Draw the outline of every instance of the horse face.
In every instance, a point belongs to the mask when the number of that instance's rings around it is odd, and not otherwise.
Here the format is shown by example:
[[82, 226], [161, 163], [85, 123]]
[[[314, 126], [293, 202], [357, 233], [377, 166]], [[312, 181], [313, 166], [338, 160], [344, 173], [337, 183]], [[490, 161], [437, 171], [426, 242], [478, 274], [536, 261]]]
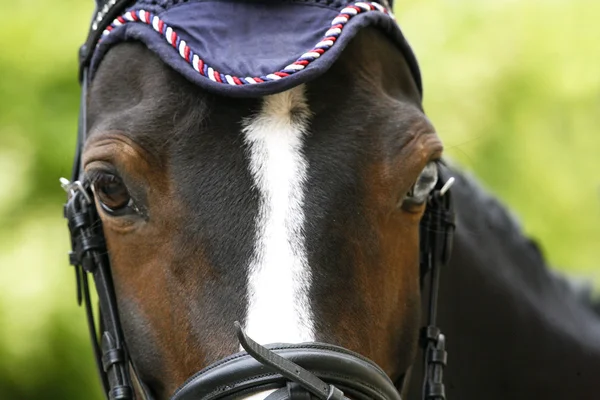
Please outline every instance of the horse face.
[[92, 83], [88, 115], [89, 136], [84, 153], [85, 175], [92, 183], [108, 246], [120, 312], [129, 349], [142, 379], [159, 399], [168, 397], [185, 379], [206, 365], [239, 350], [233, 331], [233, 321], [240, 321], [250, 336], [261, 343], [319, 341], [340, 345], [371, 358], [395, 379], [412, 363], [420, 320], [419, 266], [419, 221], [424, 209], [424, 198], [412, 184], [433, 181], [427, 164], [441, 155], [441, 144], [421, 108], [419, 95], [402, 55], [377, 31], [366, 29], [356, 37], [332, 69], [313, 82], [263, 99], [238, 99], [219, 97], [194, 86], [167, 67], [139, 43], [118, 44], [106, 55]]

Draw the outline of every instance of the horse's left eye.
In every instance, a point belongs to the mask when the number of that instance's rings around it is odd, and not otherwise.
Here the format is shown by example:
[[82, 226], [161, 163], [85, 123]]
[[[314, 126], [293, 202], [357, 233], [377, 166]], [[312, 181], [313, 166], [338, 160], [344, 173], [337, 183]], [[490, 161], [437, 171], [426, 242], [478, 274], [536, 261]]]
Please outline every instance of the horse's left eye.
[[415, 205], [425, 204], [431, 191], [433, 190], [438, 179], [436, 162], [430, 162], [423, 170], [413, 185], [403, 198], [400, 204], [408, 203]]
[[131, 196], [127, 188], [121, 178], [116, 175], [108, 173], [99, 173], [93, 180], [93, 186], [94, 192], [98, 200], [104, 211], [111, 215], [122, 215], [130, 211], [134, 211]]

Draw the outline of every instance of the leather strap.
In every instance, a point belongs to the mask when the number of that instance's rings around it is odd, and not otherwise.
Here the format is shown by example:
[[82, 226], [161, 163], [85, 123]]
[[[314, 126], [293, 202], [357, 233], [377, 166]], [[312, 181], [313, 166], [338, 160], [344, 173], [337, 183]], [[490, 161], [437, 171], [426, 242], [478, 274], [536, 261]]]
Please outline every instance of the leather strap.
[[89, 29], [86, 41], [79, 49], [79, 65], [80, 69], [79, 76], [80, 81], [84, 82], [85, 78], [84, 72], [90, 64], [96, 44], [100, 39], [104, 31], [130, 4], [134, 2], [133, 0], [98, 0], [96, 10]]
[[[81, 273], [86, 274], [82, 282], [83, 298], [85, 305], [91, 339], [94, 344], [94, 349], [96, 360], [105, 391], [110, 400], [128, 400], [133, 399], [133, 391], [131, 387], [128, 366], [128, 357], [125, 347], [113, 289], [108, 258], [101, 225], [94, 203], [89, 202], [93, 195], [88, 186], [80, 185], [73, 192], [65, 207], [65, 216], [68, 221], [71, 232], [72, 245], [71, 262], [79, 272], [78, 279]], [[92, 274], [98, 295], [101, 311], [101, 324], [103, 328], [102, 338], [100, 342], [97, 337], [87, 277], [87, 273]]]
[[[275, 353], [312, 374], [318, 379], [343, 391], [346, 397], [355, 400], [400, 400], [400, 396], [390, 378], [373, 362], [344, 348], [323, 343], [311, 342], [312, 343], [269, 345], [265, 347], [269, 352]], [[171, 400], [210, 400], [237, 399], [270, 389], [286, 388], [288, 382], [294, 382], [274, 368], [264, 364], [249, 353], [243, 352], [231, 356], [207, 367], [192, 377], [176, 391]], [[279, 392], [276, 396], [283, 395], [288, 389]], [[302, 387], [315, 398], [321, 398], [308, 391]]]
[[447, 263], [451, 253], [455, 220], [450, 191], [442, 192], [442, 188], [446, 183], [444, 165], [438, 165], [438, 181], [434, 190], [430, 195], [426, 212], [421, 223], [421, 262], [422, 282], [424, 282], [425, 275], [429, 273], [429, 292], [427, 325], [421, 330], [421, 346], [423, 350], [424, 377], [422, 391], [422, 400], [445, 400], [445, 388], [443, 382], [443, 370], [447, 363], [447, 354], [445, 348], [445, 338], [436, 324], [439, 283], [441, 270]]
[[246, 351], [249, 354], [264, 365], [269, 366], [279, 373], [307, 390], [322, 400], [341, 400], [345, 398], [342, 392], [334, 386], [327, 384], [305, 369], [294, 363], [261, 346], [246, 335], [238, 321], [235, 321], [236, 334], [241, 345]]
[[295, 382], [288, 382], [286, 386], [275, 391], [266, 397], [265, 400], [312, 400], [309, 392], [305, 390], [302, 386]]

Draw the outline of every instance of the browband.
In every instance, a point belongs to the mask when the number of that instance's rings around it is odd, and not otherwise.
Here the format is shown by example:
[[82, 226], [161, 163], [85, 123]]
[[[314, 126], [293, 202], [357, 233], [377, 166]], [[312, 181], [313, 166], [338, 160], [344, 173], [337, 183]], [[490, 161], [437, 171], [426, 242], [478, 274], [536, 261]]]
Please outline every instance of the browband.
[[80, 47], [79, 54], [79, 79], [81, 83], [84, 79], [84, 71], [89, 65], [91, 61], [96, 43], [99, 41], [105, 28], [111, 24], [113, 20], [131, 4], [134, 0], [96, 0], [97, 6], [85, 43]]

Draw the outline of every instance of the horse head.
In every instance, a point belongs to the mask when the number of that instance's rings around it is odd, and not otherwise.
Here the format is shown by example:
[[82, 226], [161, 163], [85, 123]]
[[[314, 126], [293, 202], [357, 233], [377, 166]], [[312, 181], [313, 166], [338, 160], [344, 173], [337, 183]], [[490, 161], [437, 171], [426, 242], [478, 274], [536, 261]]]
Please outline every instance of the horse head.
[[[401, 378], [412, 364], [417, 346], [421, 303], [419, 257], [419, 225], [431, 190], [437, 182], [436, 160], [441, 158], [442, 145], [421, 104], [420, 83], [409, 60], [389, 36], [372, 26], [359, 29], [327, 69], [313, 78], [264, 95], [229, 93], [195, 84], [147, 45], [129, 41], [114, 43], [102, 56], [88, 80], [80, 179], [86, 183], [102, 228], [110, 263], [110, 287], [116, 300], [118, 324], [141, 386], [154, 398], [166, 399], [199, 370], [241, 350], [233, 322], [238, 321], [248, 336], [262, 345], [318, 342], [339, 346], [371, 359], [395, 382]], [[133, 19], [153, 21], [149, 16], [135, 11]], [[210, 85], [225, 84], [214, 71]], [[184, 60], [187, 51], [179, 45]]]

